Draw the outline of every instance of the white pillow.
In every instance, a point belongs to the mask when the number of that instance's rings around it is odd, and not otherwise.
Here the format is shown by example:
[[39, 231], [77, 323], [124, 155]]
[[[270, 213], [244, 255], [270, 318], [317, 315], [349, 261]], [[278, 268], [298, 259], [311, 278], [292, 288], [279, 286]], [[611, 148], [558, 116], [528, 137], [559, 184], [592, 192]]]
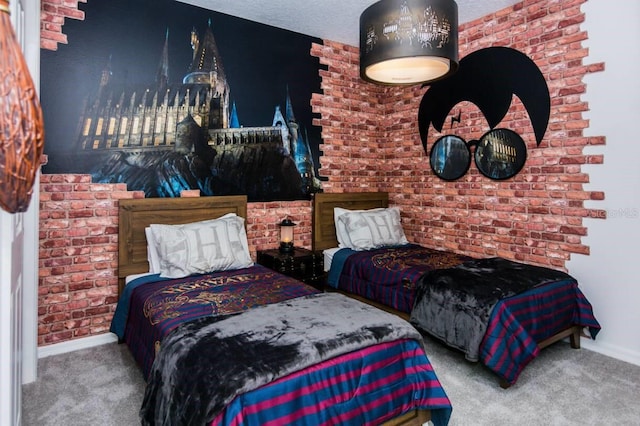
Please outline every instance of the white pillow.
[[401, 224], [400, 211], [399, 207], [393, 207], [382, 209], [375, 209], [364, 211], [352, 211], [341, 214], [337, 221], [343, 223], [339, 226], [344, 226], [350, 242], [349, 248], [356, 250], [366, 250], [391, 245], [400, 245], [408, 243]]
[[338, 243], [338, 248], [351, 248], [353, 244], [352, 243], [349, 237], [349, 234], [347, 230], [343, 221], [339, 220], [341, 216], [347, 213], [360, 213], [368, 211], [371, 212], [376, 212], [386, 210], [383, 208], [378, 208], [366, 210], [350, 210], [338, 207], [334, 207], [334, 222], [336, 230], [336, 235]]
[[217, 219], [204, 221], [181, 225], [170, 225], [154, 224], [150, 225], [151, 231], [156, 242], [160, 261], [160, 276], [168, 278], [179, 278], [194, 274], [199, 274], [248, 267], [254, 265], [249, 254], [248, 245], [244, 223], [244, 219], [234, 214], [229, 214]]
[[151, 231], [151, 227], [145, 227], [145, 234], [147, 242], [147, 254], [149, 266], [149, 272], [153, 274], [160, 273], [160, 260], [156, 242]]
[[235, 213], [228, 213], [218, 218], [213, 220], [222, 220], [227, 221], [233, 226], [237, 229], [238, 234], [238, 238], [242, 244], [243, 250], [241, 256], [251, 261], [248, 243], [244, 222], [246, 221]]

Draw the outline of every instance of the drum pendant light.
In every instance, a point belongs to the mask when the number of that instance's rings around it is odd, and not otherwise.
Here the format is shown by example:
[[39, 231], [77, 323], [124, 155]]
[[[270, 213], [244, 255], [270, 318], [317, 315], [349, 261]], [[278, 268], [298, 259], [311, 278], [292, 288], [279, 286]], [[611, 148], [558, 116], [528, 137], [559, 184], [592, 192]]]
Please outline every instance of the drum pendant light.
[[364, 80], [378, 84], [395, 85], [407, 85], [433, 82], [448, 77], [458, 69], [458, 10], [455, 0], [381, 0], [366, 9], [360, 16], [360, 75]]

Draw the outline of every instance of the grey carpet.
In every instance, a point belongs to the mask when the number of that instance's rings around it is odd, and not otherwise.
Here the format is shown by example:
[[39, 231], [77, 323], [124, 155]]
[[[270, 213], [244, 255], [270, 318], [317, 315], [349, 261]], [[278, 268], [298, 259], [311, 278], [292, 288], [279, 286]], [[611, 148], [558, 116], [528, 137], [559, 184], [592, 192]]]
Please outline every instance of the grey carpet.
[[38, 381], [23, 386], [22, 403], [23, 425], [80, 426], [93, 425], [116, 426], [141, 424], [136, 417], [142, 401], [145, 383], [126, 345], [114, 343], [40, 359], [38, 363]]
[[[426, 344], [429, 357], [453, 405], [452, 425], [640, 425], [640, 367], [610, 358], [585, 349], [573, 350], [566, 342], [559, 342], [548, 348], [526, 368], [515, 385], [506, 390], [500, 388], [496, 377], [483, 366], [465, 361], [462, 354], [445, 347], [428, 338]], [[113, 425], [118, 426], [139, 424], [137, 415], [144, 389], [144, 382], [126, 346], [114, 343], [38, 360], [39, 376], [36, 382], [23, 386], [23, 417], [25, 426], [38, 425]]]

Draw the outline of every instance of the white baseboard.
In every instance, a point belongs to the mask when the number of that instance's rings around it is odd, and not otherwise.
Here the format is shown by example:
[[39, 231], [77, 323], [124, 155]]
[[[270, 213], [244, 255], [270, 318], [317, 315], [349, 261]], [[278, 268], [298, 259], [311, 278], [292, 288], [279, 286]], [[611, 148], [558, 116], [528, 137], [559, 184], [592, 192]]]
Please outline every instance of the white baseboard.
[[581, 347], [619, 360], [640, 366], [640, 353], [616, 346], [583, 338], [581, 341]]
[[98, 335], [72, 340], [50, 345], [38, 347], [38, 358], [44, 358], [49, 356], [61, 354], [83, 349], [97, 346], [109, 343], [117, 342], [117, 336], [112, 333], [106, 333], [104, 334]]

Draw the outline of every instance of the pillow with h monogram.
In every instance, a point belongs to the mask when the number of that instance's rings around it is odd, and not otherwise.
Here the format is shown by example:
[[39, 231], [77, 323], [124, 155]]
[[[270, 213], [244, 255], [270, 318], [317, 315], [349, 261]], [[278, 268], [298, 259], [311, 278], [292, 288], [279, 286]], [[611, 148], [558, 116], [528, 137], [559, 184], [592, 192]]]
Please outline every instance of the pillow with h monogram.
[[354, 250], [365, 250], [392, 245], [400, 245], [408, 243], [401, 224], [400, 211], [398, 207], [390, 207], [392, 208], [376, 209], [364, 211], [352, 211], [343, 213], [338, 219], [342, 224], [348, 236], [348, 247]]
[[147, 254], [149, 266], [149, 273], [155, 274], [160, 272], [160, 262], [157, 245], [154, 238], [150, 226], [145, 227], [145, 234], [147, 242]]
[[249, 254], [248, 245], [244, 223], [244, 219], [234, 214], [229, 214], [217, 219], [178, 225], [151, 224], [150, 228], [157, 246], [160, 266], [159, 272], [161, 277], [172, 278], [179, 278], [194, 274], [202, 274], [217, 271], [245, 268], [254, 265]]
[[338, 243], [338, 248], [352, 248], [353, 245], [350, 239], [349, 234], [344, 221], [339, 219], [341, 216], [348, 213], [378, 212], [381, 212], [385, 210], [385, 208], [377, 208], [366, 210], [350, 210], [338, 207], [334, 207], [334, 220], [336, 231], [336, 235]]

